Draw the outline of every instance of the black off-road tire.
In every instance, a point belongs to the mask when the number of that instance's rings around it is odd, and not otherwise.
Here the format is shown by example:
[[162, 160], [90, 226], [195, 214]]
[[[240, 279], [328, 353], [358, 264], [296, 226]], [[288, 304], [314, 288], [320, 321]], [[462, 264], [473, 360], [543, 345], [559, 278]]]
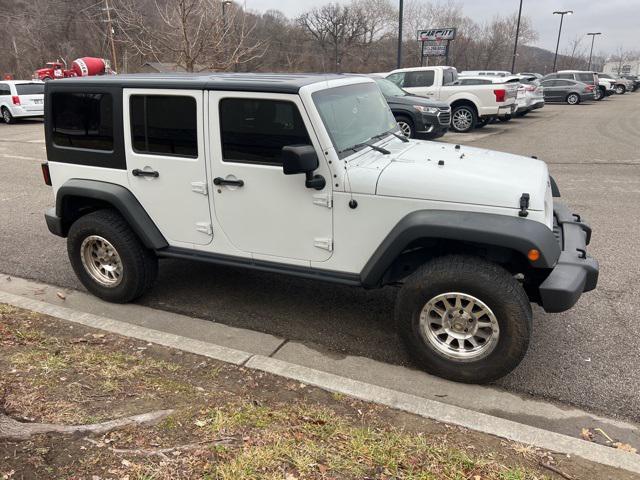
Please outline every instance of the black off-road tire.
[[[530, 303], [524, 290], [508, 271], [498, 265], [477, 257], [462, 255], [452, 255], [437, 258], [425, 264], [409, 277], [401, 289], [396, 302], [395, 315], [399, 334], [416, 363], [428, 372], [450, 380], [467, 383], [487, 383], [502, 377], [512, 371], [521, 361], [527, 352], [532, 330], [532, 312]], [[495, 315], [500, 332], [493, 351], [479, 360], [463, 361], [449, 358], [435, 348], [421, 333], [420, 318], [423, 307], [433, 298], [449, 292], [457, 292], [476, 297], [492, 310]]]
[[[158, 260], [154, 252], [145, 247], [121, 215], [113, 210], [106, 209], [93, 212], [81, 217], [72, 224], [67, 239], [67, 248], [70, 261], [77, 276], [86, 289], [96, 296], [106, 301], [116, 303], [126, 303], [132, 301], [141, 296], [152, 287], [157, 276], [158, 270]], [[101, 236], [114, 246], [122, 262], [122, 279], [118, 285], [110, 287], [105, 287], [94, 279], [83, 265], [81, 249], [84, 240], [93, 235]]]

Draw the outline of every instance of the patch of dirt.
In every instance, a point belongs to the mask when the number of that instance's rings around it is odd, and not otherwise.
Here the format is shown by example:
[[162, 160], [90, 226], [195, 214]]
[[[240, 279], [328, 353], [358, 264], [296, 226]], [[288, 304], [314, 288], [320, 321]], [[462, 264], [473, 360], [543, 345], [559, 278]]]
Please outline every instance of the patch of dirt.
[[564, 478], [541, 465], [546, 464], [573, 479], [632, 479], [630, 474], [517, 444], [318, 389], [275, 376], [111, 334], [0, 304], [0, 413], [26, 423], [89, 424], [164, 409], [175, 409], [174, 413], [156, 425], [125, 427], [100, 435], [40, 434], [23, 441], [0, 440], [0, 479], [191, 479], [284, 479], [419, 478], [429, 479], [512, 480]]

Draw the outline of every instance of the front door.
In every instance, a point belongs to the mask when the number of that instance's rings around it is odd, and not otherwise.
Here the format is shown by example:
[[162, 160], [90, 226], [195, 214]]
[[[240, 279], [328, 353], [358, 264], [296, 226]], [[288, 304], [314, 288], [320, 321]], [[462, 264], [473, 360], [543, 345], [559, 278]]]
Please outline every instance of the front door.
[[[312, 261], [324, 261], [331, 257], [333, 246], [333, 234], [331, 201], [332, 181], [330, 172], [303, 106], [297, 95], [272, 94], [261, 93], [259, 96], [248, 92], [211, 92], [209, 94], [209, 106], [212, 174], [214, 186], [213, 200], [215, 217], [228, 239], [235, 247], [260, 259], [302, 264]], [[305, 175], [284, 175], [282, 167], [282, 147], [288, 145], [313, 145], [319, 156], [319, 169], [313, 173], [321, 175], [327, 180], [324, 190], [305, 188]]]
[[202, 91], [146, 89], [125, 89], [123, 93], [123, 110], [126, 157], [130, 189], [170, 244], [175, 246], [206, 245], [212, 241], [212, 231], [206, 174], [206, 157], [204, 135], [204, 96]]

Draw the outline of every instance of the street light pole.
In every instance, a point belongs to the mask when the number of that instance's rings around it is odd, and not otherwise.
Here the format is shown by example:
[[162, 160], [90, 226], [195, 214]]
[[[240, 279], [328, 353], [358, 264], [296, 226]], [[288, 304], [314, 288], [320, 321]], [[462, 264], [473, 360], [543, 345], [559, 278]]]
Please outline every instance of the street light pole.
[[397, 68], [401, 68], [402, 60], [402, 51], [403, 29], [403, 0], [399, 0], [399, 17], [398, 32], [397, 55]]
[[587, 70], [591, 70], [592, 57], [593, 53], [595, 37], [602, 34], [601, 32], [594, 32], [590, 33], [587, 33], [588, 36], [592, 36], [592, 41], [589, 59], [588, 68]]
[[521, 21], [522, 9], [523, 4], [523, 0], [520, 0], [520, 1], [517, 24], [515, 39], [514, 49], [511, 70], [511, 74], [515, 73], [515, 68], [517, 52], [519, 33]]
[[566, 11], [554, 11], [553, 14], [556, 15], [556, 14], [561, 16], [561, 20], [560, 24], [558, 37], [554, 60], [553, 70], [555, 73], [556, 69], [557, 61], [559, 45], [560, 41], [563, 22], [563, 19], [566, 14], [570, 15], [574, 13], [571, 9]]

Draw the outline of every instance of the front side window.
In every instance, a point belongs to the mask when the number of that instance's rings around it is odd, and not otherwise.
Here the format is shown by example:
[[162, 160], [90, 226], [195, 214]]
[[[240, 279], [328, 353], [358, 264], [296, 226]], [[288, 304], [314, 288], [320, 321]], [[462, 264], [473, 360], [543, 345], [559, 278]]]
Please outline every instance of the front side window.
[[192, 158], [197, 158], [198, 154], [197, 129], [197, 104], [195, 98], [188, 96], [154, 95], [131, 95], [130, 100], [130, 115], [132, 142], [133, 149], [137, 153], [171, 156], [180, 156]]
[[386, 79], [392, 82], [399, 87], [404, 87], [404, 82], [405, 74], [400, 72], [399, 73], [395, 73], [390, 75], [386, 77]]
[[312, 94], [313, 101], [322, 119], [324, 125], [338, 153], [351, 153], [351, 148], [360, 147], [361, 142], [366, 142], [379, 136], [397, 129], [397, 124], [385, 99], [375, 83], [358, 83], [321, 90]]
[[443, 71], [443, 85], [446, 86], [450, 86], [455, 84], [458, 79], [457, 77], [457, 73], [455, 70], [451, 69], [447, 69]]
[[244, 98], [225, 98], [220, 101], [219, 108], [220, 128], [223, 160], [228, 162], [251, 163], [269, 165], [282, 165], [282, 147], [290, 145], [310, 145], [311, 141], [297, 106], [293, 102], [287, 101]]
[[113, 150], [113, 100], [111, 94], [101, 93], [82, 93], [56, 92], [52, 95], [52, 135], [53, 141], [57, 146], [109, 151]]

